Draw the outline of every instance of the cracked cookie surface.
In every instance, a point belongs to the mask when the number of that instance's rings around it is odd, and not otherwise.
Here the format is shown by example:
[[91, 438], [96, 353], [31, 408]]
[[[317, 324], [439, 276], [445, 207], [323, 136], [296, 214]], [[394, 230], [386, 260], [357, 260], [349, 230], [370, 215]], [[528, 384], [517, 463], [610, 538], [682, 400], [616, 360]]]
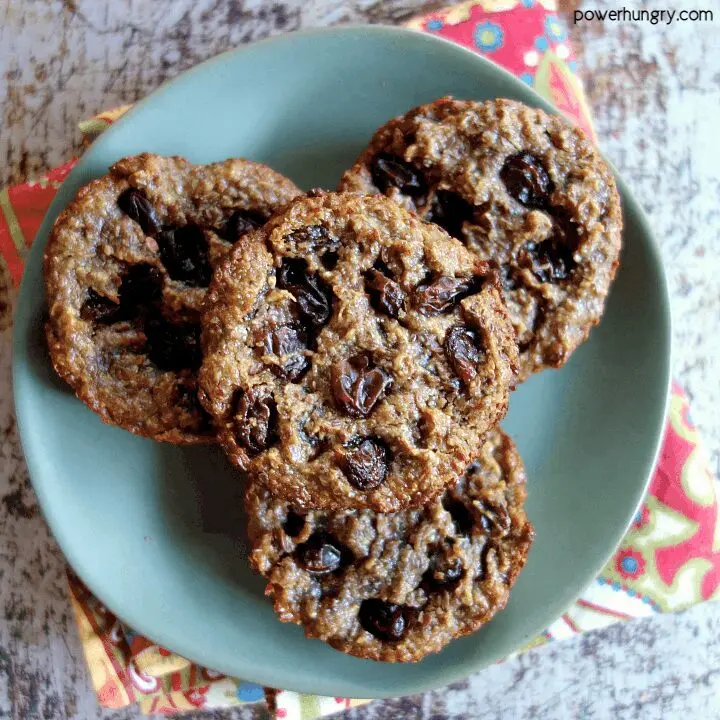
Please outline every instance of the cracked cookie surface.
[[494, 274], [459, 242], [434, 225], [425, 223], [383, 196], [361, 197], [328, 193], [295, 200], [259, 230], [240, 240], [214, 274], [203, 324], [204, 361], [200, 373], [200, 400], [215, 419], [219, 439], [231, 461], [275, 494], [301, 507], [327, 508], [370, 507], [384, 512], [424, 503], [452, 482], [478, 452], [484, 435], [504, 416], [517, 358], [516, 340]]
[[44, 271], [49, 314], [46, 331], [51, 360], [56, 370], [80, 398], [105, 421], [135, 433], [171, 443], [213, 442], [215, 434], [210, 419], [197, 400], [197, 371], [200, 365], [200, 314], [213, 268], [241, 236], [264, 222], [275, 209], [301, 192], [291, 181], [265, 166], [238, 158], [208, 165], [193, 165], [182, 158], [145, 154], [123, 159], [110, 168], [109, 174], [86, 185], [57, 219], [44, 254]]
[[427, 220], [438, 223], [480, 257], [496, 264], [501, 274], [506, 302], [518, 335], [521, 380], [546, 367], [561, 367], [601, 318], [608, 290], [618, 267], [621, 244], [622, 220], [620, 200], [612, 173], [588, 137], [561, 118], [516, 102], [503, 99], [481, 103], [444, 98], [414, 109], [381, 127], [353, 167], [345, 173], [339, 188], [346, 192], [383, 193]]
[[478, 629], [505, 606], [512, 586], [527, 557], [535, 533], [523, 510], [526, 492], [524, 468], [513, 442], [498, 428], [489, 433], [477, 459], [451, 488], [425, 507], [381, 515], [366, 508], [333, 512], [318, 510], [304, 512], [277, 498], [259, 483], [249, 486], [246, 499], [251, 546], [250, 563], [268, 582], [267, 591], [281, 620], [302, 625], [308, 637], [322, 639], [343, 652], [373, 660], [409, 662], [438, 651], [453, 639]]

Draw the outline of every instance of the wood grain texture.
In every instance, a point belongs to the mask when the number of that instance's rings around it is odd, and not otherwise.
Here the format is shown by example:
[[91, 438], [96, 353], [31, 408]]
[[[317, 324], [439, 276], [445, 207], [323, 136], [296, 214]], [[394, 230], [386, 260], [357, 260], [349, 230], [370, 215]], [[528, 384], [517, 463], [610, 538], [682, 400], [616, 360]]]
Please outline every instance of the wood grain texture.
[[[712, 24], [580, 23], [572, 28], [603, 148], [619, 168], [648, 213], [666, 261], [674, 318], [675, 374], [691, 392], [694, 418], [706, 436], [716, 471], [720, 465], [720, 371], [720, 261], [718, 253], [720, 222], [720, 144], [717, 140], [717, 119], [720, 115], [720, 7]], [[411, 0], [325, 0], [266, 2], [251, 0], [0, 0], [0, 182], [19, 181], [61, 162], [80, 148], [76, 122], [98, 110], [139, 99], [165, 80], [201, 60], [240, 43], [298, 28], [349, 22], [398, 22], [416, 11], [442, 4]], [[720, 608], [707, 604], [687, 612], [617, 626], [531, 652], [440, 691], [394, 701], [379, 702], [345, 714], [345, 720], [399, 718], [510, 719], [719, 717], [720, 705]], [[124, 720], [138, 716], [135, 710], [103, 711], [97, 707], [85, 668], [66, 595], [63, 561], [38, 510], [21, 455], [10, 399], [10, 336], [3, 304], [11, 298], [0, 280], [0, 717], [18, 720]], [[201, 714], [197, 718], [256, 720], [264, 715], [258, 707]], [[713, 7], [715, 0], [673, 0], [673, 9]], [[666, 0], [624, 1], [625, 7], [665, 8]], [[617, 9], [616, 0], [588, 0], [582, 8]], [[572, 8], [578, 0], [565, 0], [564, 7]]]

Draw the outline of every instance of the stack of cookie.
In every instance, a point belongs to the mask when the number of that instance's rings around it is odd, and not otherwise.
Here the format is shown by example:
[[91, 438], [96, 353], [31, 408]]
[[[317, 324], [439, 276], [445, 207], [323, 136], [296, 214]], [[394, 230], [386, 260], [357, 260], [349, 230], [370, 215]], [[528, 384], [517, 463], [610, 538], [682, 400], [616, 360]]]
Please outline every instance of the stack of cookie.
[[561, 120], [507, 99], [480, 103], [443, 99], [415, 109], [380, 128], [335, 192], [302, 192], [274, 170], [242, 159], [196, 167], [181, 159], [144, 155], [123, 160], [83, 190], [58, 219], [45, 253], [49, 352], [57, 372], [103, 420], [171, 444], [218, 441], [233, 464], [246, 475], [251, 565], [264, 576], [280, 620], [302, 624], [307, 634], [355, 656], [386, 661], [415, 661], [483, 625], [505, 604], [535, 535], [524, 511], [525, 473], [516, 448], [499, 427], [515, 385], [545, 367], [560, 367], [599, 320], [620, 253], [621, 209], [612, 174], [584, 134]]

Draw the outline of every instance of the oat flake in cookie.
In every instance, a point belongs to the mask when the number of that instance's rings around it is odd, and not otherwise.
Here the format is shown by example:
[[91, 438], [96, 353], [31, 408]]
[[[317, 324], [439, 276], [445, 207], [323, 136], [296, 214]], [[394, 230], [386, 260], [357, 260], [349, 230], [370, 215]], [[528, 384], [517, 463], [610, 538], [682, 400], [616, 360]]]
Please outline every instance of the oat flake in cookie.
[[321, 511], [299, 512], [257, 483], [249, 488], [246, 499], [251, 546], [250, 565], [268, 579], [267, 591], [281, 620], [301, 624], [309, 637], [322, 639], [343, 652], [373, 660], [409, 662], [438, 651], [453, 639], [476, 630], [505, 606], [512, 585], [524, 565], [534, 534], [523, 507], [526, 492], [524, 469], [514, 444], [500, 429], [491, 431], [476, 460], [454, 487], [426, 507], [385, 514], [359, 509], [336, 512]]
[[495, 262], [500, 268], [507, 305], [518, 335], [520, 350], [520, 380], [545, 367], [561, 367], [601, 318], [607, 293], [619, 263], [622, 223], [620, 201], [612, 173], [586, 135], [562, 119], [513, 101], [501, 100], [479, 103], [444, 98], [413, 110], [381, 127], [354, 166], [345, 175], [340, 186], [343, 191], [386, 194], [425, 219], [439, 224], [482, 258]]
[[487, 274], [487, 265], [435, 225], [425, 223], [383, 196], [361, 197], [327, 193], [296, 200], [255, 233], [240, 240], [214, 274], [203, 324], [204, 362], [200, 372], [201, 400], [216, 421], [219, 439], [231, 461], [279, 496], [301, 507], [336, 509], [361, 506], [388, 512], [427, 501], [452, 482], [478, 452], [483, 435], [504, 416], [517, 358], [516, 340], [494, 276]]
[[203, 166], [193, 165], [181, 158], [145, 154], [120, 160], [107, 175], [84, 187], [56, 221], [43, 259], [49, 314], [46, 330], [52, 364], [60, 376], [72, 387], [78, 397], [106, 421], [143, 436], [173, 443], [193, 443], [214, 441], [213, 425], [197, 400], [197, 373], [201, 360], [199, 316], [213, 268], [241, 235], [263, 223], [280, 204], [285, 203], [301, 192], [292, 182], [263, 165], [238, 159]]

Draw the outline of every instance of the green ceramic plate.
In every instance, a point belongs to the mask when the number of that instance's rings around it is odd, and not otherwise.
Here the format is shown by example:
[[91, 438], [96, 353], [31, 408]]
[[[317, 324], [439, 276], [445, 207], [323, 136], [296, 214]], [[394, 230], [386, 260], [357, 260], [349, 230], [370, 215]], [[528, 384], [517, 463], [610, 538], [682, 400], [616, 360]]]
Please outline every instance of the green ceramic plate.
[[541, 373], [513, 394], [505, 428], [515, 437], [527, 465], [529, 480], [528, 512], [537, 529], [537, 541], [506, 609], [483, 630], [414, 665], [389, 665], [351, 658], [304, 637], [300, 627], [279, 623], [263, 593], [263, 583], [247, 569], [240, 482], [217, 449], [165, 447], [103, 424], [56, 380], [47, 359], [42, 329], [41, 253], [54, 219], [80, 187], [123, 156], [144, 151], [183, 155], [198, 163], [239, 155], [267, 163], [305, 187], [333, 187], [378, 125], [416, 105], [446, 94], [477, 100], [506, 96], [551, 110], [543, 100], [515, 78], [467, 50], [426, 35], [385, 27], [362, 27], [292, 34], [237, 49], [203, 64], [162, 87], [99, 138], [61, 187], [30, 254], [16, 318], [14, 376], [18, 421], [30, 473], [49, 524], [71, 565], [105, 604], [132, 627], [185, 656], [214, 669], [258, 683], [332, 696], [377, 697], [414, 693], [453, 681], [508, 654], [550, 624], [594, 577], [619, 542], [643, 494], [661, 436], [669, 378], [669, 313], [662, 267], [643, 214], [621, 181], [626, 226], [623, 261], [603, 322], [562, 371]]

